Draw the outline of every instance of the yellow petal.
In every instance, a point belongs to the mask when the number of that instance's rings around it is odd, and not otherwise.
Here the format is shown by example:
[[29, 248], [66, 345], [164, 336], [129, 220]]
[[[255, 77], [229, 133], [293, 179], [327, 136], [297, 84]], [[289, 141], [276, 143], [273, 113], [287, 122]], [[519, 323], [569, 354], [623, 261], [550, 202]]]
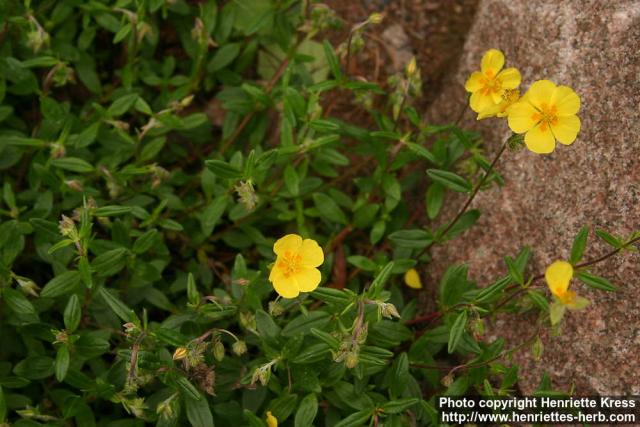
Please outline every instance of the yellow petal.
[[278, 421], [276, 417], [272, 415], [273, 414], [269, 411], [267, 411], [266, 416], [266, 422], [268, 427], [278, 427]]
[[528, 99], [535, 108], [542, 109], [542, 104], [549, 106], [554, 100], [555, 93], [557, 88], [555, 84], [548, 80], [540, 80], [533, 83], [529, 89], [527, 93]]
[[492, 99], [491, 95], [484, 95], [481, 91], [477, 91], [472, 94], [470, 100], [470, 105], [471, 109], [477, 113], [481, 112], [488, 107], [495, 104]]
[[494, 77], [502, 68], [504, 64], [504, 56], [502, 52], [496, 49], [489, 49], [484, 55], [481, 62], [481, 70], [484, 75], [487, 71], [491, 71]]
[[302, 239], [300, 235], [294, 234], [288, 234], [276, 241], [273, 247], [274, 253], [279, 256], [284, 254], [287, 251], [298, 252], [302, 244]]
[[472, 73], [468, 79], [465, 84], [465, 90], [469, 92], [475, 92], [479, 90], [483, 87], [480, 81], [483, 77], [481, 73], [476, 71]]
[[302, 243], [302, 245], [299, 253], [302, 257], [302, 265], [305, 267], [317, 267], [321, 265], [324, 261], [324, 256], [323, 252], [321, 248], [315, 240], [309, 239], [305, 239]]
[[555, 98], [555, 105], [557, 109], [559, 116], [570, 116], [575, 115], [579, 111], [580, 107], [580, 99], [578, 95], [570, 88], [566, 86], [559, 86], [556, 91]]
[[570, 296], [567, 292], [570, 282], [573, 276], [573, 268], [571, 264], [565, 261], [555, 261], [545, 270], [545, 279], [551, 292], [562, 300]]
[[480, 120], [498, 115], [500, 111], [500, 107], [499, 103], [494, 105], [490, 106], [480, 112], [477, 117], [477, 120]]
[[528, 149], [533, 152], [539, 154], [547, 154], [553, 152], [555, 148], [555, 139], [549, 127], [539, 124], [527, 132], [525, 135], [524, 141]]
[[296, 278], [292, 275], [287, 277], [278, 270], [274, 268], [271, 272], [269, 279], [277, 293], [284, 298], [296, 298], [299, 294], [299, 287]]
[[501, 71], [498, 75], [498, 79], [501, 81], [503, 89], [515, 89], [520, 85], [521, 81], [521, 77], [520, 72], [515, 68], [511, 67]]
[[304, 268], [295, 273], [294, 277], [297, 282], [299, 291], [306, 292], [311, 292], [317, 288], [321, 280], [321, 274], [319, 270], [315, 268]]
[[516, 133], [523, 133], [528, 131], [534, 127], [538, 122], [533, 117], [538, 113], [529, 102], [524, 101], [520, 101], [511, 106], [508, 112], [508, 124], [511, 130]]
[[559, 142], [563, 144], [568, 145], [572, 144], [575, 140], [580, 129], [581, 125], [580, 119], [575, 115], [571, 116], [564, 116], [558, 117], [558, 120], [556, 124], [552, 126], [552, 130], [555, 137]]
[[412, 268], [405, 272], [404, 277], [405, 284], [409, 287], [415, 289], [420, 289], [423, 287], [421, 281], [420, 277], [418, 273], [415, 269]]
[[503, 95], [505, 91], [506, 90], [502, 89], [501, 90], [494, 92], [492, 91], [490, 95], [492, 100], [495, 105], [500, 104], [503, 100]]

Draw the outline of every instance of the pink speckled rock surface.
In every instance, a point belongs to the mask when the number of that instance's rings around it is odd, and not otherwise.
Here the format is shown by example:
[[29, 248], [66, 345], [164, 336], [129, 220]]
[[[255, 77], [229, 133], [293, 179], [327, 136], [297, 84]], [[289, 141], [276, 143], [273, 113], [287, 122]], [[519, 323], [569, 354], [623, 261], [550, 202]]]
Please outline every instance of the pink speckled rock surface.
[[[446, 266], [458, 262], [468, 262], [471, 277], [484, 284], [506, 271], [501, 257], [515, 254], [524, 244], [533, 247], [532, 273], [542, 272], [551, 261], [568, 257], [574, 235], [583, 224], [604, 229], [614, 234], [625, 235], [640, 227], [640, 1], [577, 1], [481, 0], [457, 71], [427, 115], [437, 123], [454, 121], [465, 101], [463, 85], [469, 73], [478, 68], [483, 52], [494, 46], [506, 54], [507, 65], [519, 68], [523, 76], [522, 90], [536, 80], [546, 78], [572, 87], [581, 97], [582, 130], [573, 146], [559, 146], [553, 154], [544, 156], [534, 154], [525, 149], [516, 153], [508, 152], [498, 165], [506, 183], [503, 188], [481, 193], [472, 204], [483, 212], [478, 225], [446, 247], [434, 248], [429, 275], [437, 281]], [[546, 370], [556, 386], [566, 389], [574, 382], [581, 394], [640, 394], [640, 258], [638, 254], [625, 253], [597, 265], [593, 271], [610, 279], [621, 287], [618, 293], [593, 292], [575, 281], [573, 287], [592, 301], [592, 305], [583, 311], [570, 313], [565, 317], [562, 336], [543, 336], [545, 350], [541, 360], [536, 362], [526, 351], [516, 355], [516, 361], [521, 365], [522, 391], [527, 394], [534, 389]], [[510, 134], [505, 119], [492, 119], [476, 122], [474, 112], [467, 110], [461, 126], [482, 131], [489, 152], [495, 152], [504, 138]], [[517, 319], [512, 316], [501, 318], [492, 329], [492, 334], [506, 335], [512, 345], [530, 334], [531, 319]], [[595, 258], [610, 250], [591, 233], [585, 259]], [[450, 218], [454, 210], [441, 214], [441, 219]]]

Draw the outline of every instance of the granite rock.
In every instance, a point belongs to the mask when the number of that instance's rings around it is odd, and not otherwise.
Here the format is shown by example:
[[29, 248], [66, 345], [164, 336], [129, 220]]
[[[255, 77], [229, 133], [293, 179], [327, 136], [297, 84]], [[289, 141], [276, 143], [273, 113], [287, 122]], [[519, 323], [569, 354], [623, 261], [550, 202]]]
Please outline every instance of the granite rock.
[[[434, 248], [429, 275], [437, 281], [446, 266], [458, 262], [468, 262], [471, 276], [480, 283], [488, 283], [506, 271], [502, 258], [528, 244], [535, 251], [530, 271], [536, 275], [555, 259], [567, 259], [573, 238], [583, 224], [592, 227], [585, 259], [594, 259], [611, 249], [594, 237], [593, 230], [598, 227], [622, 236], [640, 228], [640, 50], [640, 1], [554, 0], [542, 1], [516, 0], [481, 0], [457, 70], [427, 113], [427, 117], [438, 123], [454, 121], [465, 101], [464, 81], [479, 65], [483, 52], [492, 47], [504, 51], [508, 66], [517, 66], [524, 78], [520, 89], [525, 89], [535, 80], [546, 79], [572, 87], [581, 97], [582, 130], [572, 146], [560, 146], [551, 155], [537, 155], [526, 150], [507, 152], [497, 165], [505, 180], [505, 186], [481, 193], [472, 205], [484, 212], [477, 226], [444, 247]], [[640, 394], [640, 255], [626, 252], [594, 266], [593, 272], [610, 279], [620, 287], [617, 293], [593, 292], [574, 280], [572, 287], [592, 301], [592, 305], [583, 311], [570, 313], [565, 317], [561, 336], [543, 335], [544, 351], [542, 359], [536, 362], [526, 350], [514, 357], [521, 366], [521, 391], [528, 394], [536, 387], [544, 372], [549, 372], [555, 386], [566, 390], [573, 383], [580, 394]], [[489, 153], [495, 152], [509, 132], [505, 119], [490, 119], [477, 122], [472, 111], [468, 109], [462, 120], [462, 127], [481, 130]], [[532, 318], [501, 317], [493, 326], [491, 334], [506, 336], [513, 345], [528, 335]], [[454, 210], [442, 213], [441, 218], [450, 218]]]

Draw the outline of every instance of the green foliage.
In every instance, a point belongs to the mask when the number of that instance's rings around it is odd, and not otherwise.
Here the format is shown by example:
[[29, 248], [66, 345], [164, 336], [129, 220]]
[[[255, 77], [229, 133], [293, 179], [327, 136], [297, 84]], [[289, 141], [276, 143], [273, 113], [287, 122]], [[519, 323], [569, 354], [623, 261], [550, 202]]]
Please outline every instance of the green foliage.
[[[350, 77], [345, 66], [359, 51], [366, 30], [382, 17], [374, 16], [352, 28], [348, 41], [336, 49], [325, 38], [325, 30], [340, 22], [325, 5], [296, 1], [249, 0], [188, 2], [183, 0], [56, 1], [0, 1], [0, 327], [0, 425], [51, 425], [264, 426], [267, 410], [283, 425], [341, 427], [380, 422], [395, 426], [436, 424], [435, 395], [511, 393], [517, 380], [517, 367], [504, 364], [515, 347], [505, 349], [503, 341], [484, 339], [484, 319], [500, 311], [515, 313], [536, 309], [541, 313], [538, 328], [549, 319], [558, 323], [565, 308], [549, 304], [527, 269], [529, 248], [506, 260], [505, 275], [486, 287], [477, 287], [464, 265], [450, 266], [439, 282], [438, 311], [420, 319], [414, 294], [402, 287], [402, 274], [429, 262], [429, 248], [459, 236], [479, 220], [480, 211], [463, 209], [455, 219], [440, 220], [445, 203], [460, 193], [474, 194], [502, 180], [485, 159], [479, 135], [454, 126], [425, 123], [412, 104], [420, 92], [420, 72], [414, 68], [390, 77], [386, 85]], [[275, 298], [268, 276], [274, 259], [273, 242], [291, 232], [316, 240], [325, 250], [321, 287], [292, 300]], [[327, 113], [334, 97], [345, 97], [368, 118], [370, 125], [348, 123]], [[577, 266], [576, 278], [590, 287], [613, 292], [614, 284]], [[631, 249], [638, 236], [624, 240], [597, 229], [596, 235], [617, 250]], [[583, 228], [574, 241], [570, 262], [576, 266], [584, 253], [588, 230]]]

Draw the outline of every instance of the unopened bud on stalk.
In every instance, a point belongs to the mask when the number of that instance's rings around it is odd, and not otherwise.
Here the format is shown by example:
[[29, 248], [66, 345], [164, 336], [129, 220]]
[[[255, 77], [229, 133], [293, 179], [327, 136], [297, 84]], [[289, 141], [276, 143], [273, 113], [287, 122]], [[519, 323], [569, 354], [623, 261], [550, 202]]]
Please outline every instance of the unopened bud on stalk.
[[348, 369], [352, 369], [354, 368], [358, 365], [359, 361], [358, 353], [354, 351], [347, 353], [347, 354], [344, 360], [345, 365]]
[[239, 340], [234, 343], [233, 342], [232, 348], [233, 352], [238, 356], [241, 356], [247, 352], [247, 346], [245, 342], [241, 340]]
[[215, 359], [219, 362], [223, 360], [225, 355], [225, 349], [224, 344], [220, 341], [218, 340], [214, 343], [213, 348], [213, 354]]
[[384, 17], [384, 15], [380, 13], [376, 12], [371, 14], [368, 19], [369, 23], [377, 25], [378, 24], [379, 24], [383, 21]]
[[175, 351], [173, 355], [173, 360], [181, 360], [187, 357], [188, 351], [186, 348], [182, 347], [178, 347]]

